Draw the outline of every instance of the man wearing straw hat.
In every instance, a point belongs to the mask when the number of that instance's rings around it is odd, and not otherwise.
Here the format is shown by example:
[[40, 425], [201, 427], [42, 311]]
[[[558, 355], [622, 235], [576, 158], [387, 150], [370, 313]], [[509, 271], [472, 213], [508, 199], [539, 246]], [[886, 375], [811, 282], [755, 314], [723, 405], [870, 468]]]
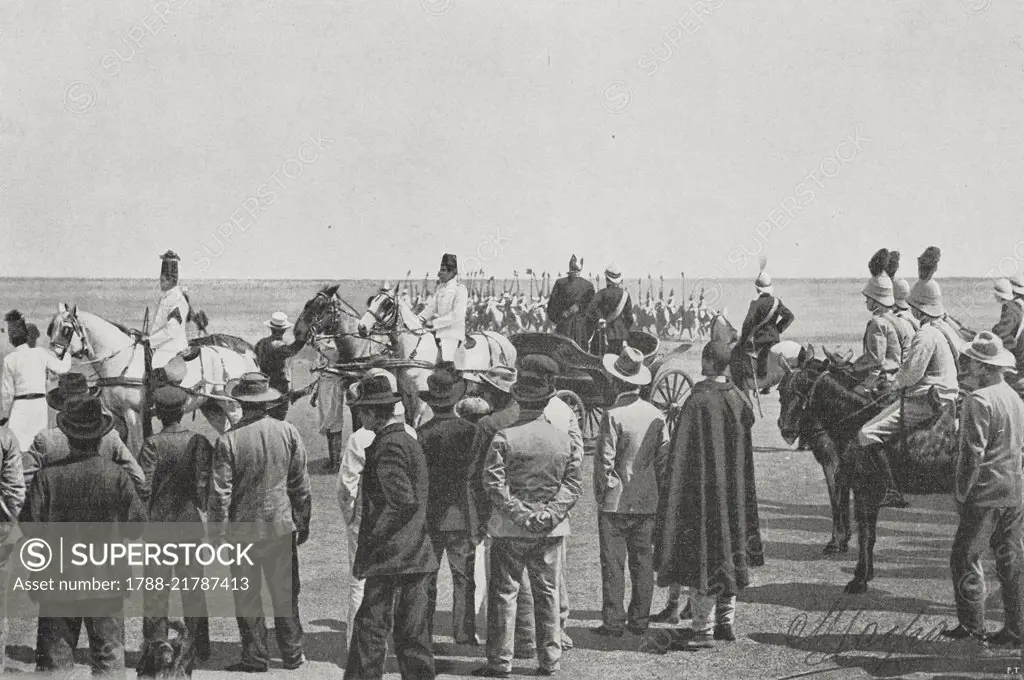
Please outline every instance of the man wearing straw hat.
[[[999, 337], [1006, 349], [1012, 351], [1015, 357], [1015, 367], [1019, 377], [1024, 377], [1024, 314], [1024, 280], [1019, 286], [1014, 284], [1011, 279], [1001, 278], [995, 281], [994, 290], [996, 299], [1001, 303], [1001, 312], [999, 320], [992, 329], [992, 333]], [[1021, 279], [1019, 275], [1014, 278]]]
[[305, 338], [297, 338], [290, 344], [284, 340], [284, 332], [293, 326], [284, 312], [274, 312], [271, 318], [264, 323], [270, 330], [270, 335], [259, 340], [255, 347], [256, 360], [261, 371], [270, 377], [270, 387], [281, 393], [283, 399], [270, 410], [270, 415], [283, 420], [289, 408], [289, 396], [291, 385], [291, 372], [287, 362], [305, 346]]
[[[640, 396], [639, 390], [653, 379], [649, 368], [643, 364], [643, 354], [627, 344], [618, 355], [608, 354], [603, 357], [604, 368], [613, 380], [619, 394], [603, 418], [594, 468], [594, 491], [597, 504], [602, 584], [602, 625], [594, 631], [600, 635], [622, 637], [624, 625], [632, 634], [643, 635], [648, 627], [654, 587], [653, 556], [655, 522], [659, 501], [659, 482], [667, 477], [669, 439], [665, 418], [660, 411]], [[628, 612], [623, 609], [625, 590], [624, 570], [628, 556], [633, 591]]]
[[356, 614], [344, 677], [350, 680], [383, 677], [387, 636], [392, 634], [395, 655], [403, 677], [431, 680], [435, 675], [429, 620], [429, 585], [439, 568], [426, 524], [428, 489], [427, 461], [417, 440], [406, 432], [404, 424], [393, 422], [395, 406], [401, 399], [394, 376], [387, 374], [363, 378], [358, 384], [358, 394], [351, 404], [362, 426], [375, 433], [375, 440], [366, 450], [366, 460], [362, 475], [362, 515], [353, 573], [354, 577], [365, 580], [363, 600]]
[[632, 304], [628, 291], [621, 287], [623, 276], [617, 264], [612, 263], [607, 266], [605, 272], [606, 287], [595, 294], [586, 310], [586, 314], [596, 328], [593, 341], [590, 348], [592, 352], [600, 354], [607, 353], [618, 354], [629, 337], [629, 332], [634, 323]]
[[240, 662], [229, 667], [231, 672], [265, 672], [269, 667], [268, 633], [262, 613], [262, 585], [265, 579], [270, 592], [275, 618], [275, 632], [285, 669], [301, 668], [305, 663], [298, 599], [301, 584], [297, 548], [308, 539], [311, 513], [311, 497], [306, 451], [300, 434], [293, 424], [267, 416], [267, 408], [283, 396], [269, 385], [269, 376], [258, 372], [250, 372], [228, 382], [225, 392], [241, 404], [242, 418], [232, 429], [218, 438], [215, 446], [209, 505], [209, 524], [211, 537], [221, 536], [233, 526], [243, 523], [253, 526], [256, 533], [251, 556], [252, 565], [231, 567], [232, 577], [249, 579], [250, 589], [234, 591], [236, 614], [242, 645]]
[[971, 638], [986, 639], [984, 627], [986, 591], [980, 556], [988, 544], [994, 553], [1004, 612], [1004, 628], [987, 638], [990, 645], [1019, 647], [1024, 624], [1022, 612], [1022, 530], [1024, 526], [1022, 455], [1024, 448], [1024, 402], [1003, 380], [1003, 372], [1015, 366], [1015, 359], [994, 334], [982, 331], [964, 351], [970, 376], [979, 386], [964, 399], [961, 412], [959, 445], [955, 473], [955, 496], [960, 522], [953, 542], [950, 561], [959, 626], [942, 634], [953, 639]]

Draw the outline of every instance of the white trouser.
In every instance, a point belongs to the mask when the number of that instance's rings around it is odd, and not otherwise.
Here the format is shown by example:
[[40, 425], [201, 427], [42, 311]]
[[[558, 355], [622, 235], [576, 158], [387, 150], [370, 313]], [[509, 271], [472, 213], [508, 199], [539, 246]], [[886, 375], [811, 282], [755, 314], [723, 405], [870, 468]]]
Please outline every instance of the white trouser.
[[348, 648], [352, 634], [355, 615], [361, 605], [363, 599], [365, 580], [356, 579], [353, 575], [353, 569], [358, 542], [359, 522], [353, 522], [346, 526], [349, 588], [349, 595], [346, 632], [346, 648]]
[[438, 339], [440, 354], [439, 360], [446, 361], [455, 362], [456, 358], [456, 352], [462, 340], [461, 338], [447, 337], [443, 337]]
[[692, 610], [692, 619], [691, 628], [696, 633], [711, 633], [715, 625], [732, 625], [735, 618], [735, 611], [736, 597], [702, 593], [688, 588]]

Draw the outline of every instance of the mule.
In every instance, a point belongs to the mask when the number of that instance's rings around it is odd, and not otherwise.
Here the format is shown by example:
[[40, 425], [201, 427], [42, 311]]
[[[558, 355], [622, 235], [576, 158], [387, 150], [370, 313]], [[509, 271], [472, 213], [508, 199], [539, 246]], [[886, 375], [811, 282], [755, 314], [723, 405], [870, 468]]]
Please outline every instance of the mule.
[[[358, 323], [358, 332], [364, 337], [387, 336], [390, 340], [384, 351], [397, 364], [396, 374], [408, 417], [418, 413], [421, 407], [419, 392], [427, 390], [426, 378], [439, 361], [439, 347], [434, 333], [426, 328], [409, 307], [396, 298], [396, 291], [384, 289], [370, 299], [367, 310]], [[497, 365], [514, 366], [517, 359], [517, 350], [505, 336], [493, 331], [470, 334], [454, 358], [456, 367], [473, 383], [479, 380], [475, 374], [484, 372]]]
[[[825, 554], [847, 553], [850, 534], [849, 507], [852, 494], [858, 537], [858, 558], [853, 578], [844, 589], [849, 594], [864, 593], [874, 576], [873, 556], [880, 507], [886, 484], [871, 460], [866, 460], [854, 449], [859, 428], [884, 407], [883, 400], [899, 398], [894, 394], [880, 399], [855, 392], [852, 388], [859, 380], [833, 355], [825, 361], [808, 358], [780, 384], [781, 409], [778, 425], [783, 438], [789, 443], [799, 440], [810, 448], [824, 470], [832, 511], [833, 535], [825, 547]], [[956, 441], [956, 409], [946, 408], [936, 399], [932, 401], [936, 409], [933, 422], [904, 435], [905, 444], [898, 437], [886, 447], [894, 477], [904, 493], [950, 493], [953, 484]]]
[[[143, 445], [141, 408], [144, 367], [144, 351], [137, 332], [93, 314], [61, 303], [47, 330], [51, 345], [58, 340], [65, 344], [73, 359], [71, 370], [83, 374], [101, 388], [101, 400], [108, 411], [128, 432], [127, 445], [137, 456]], [[190, 394], [185, 407], [186, 413], [198, 409], [218, 432], [223, 433], [240, 420], [242, 414], [239, 403], [223, 394], [225, 383], [246, 373], [259, 370], [254, 348], [241, 338], [215, 333], [190, 341], [190, 349], [184, 355], [197, 354], [186, 362], [187, 372], [181, 384]]]

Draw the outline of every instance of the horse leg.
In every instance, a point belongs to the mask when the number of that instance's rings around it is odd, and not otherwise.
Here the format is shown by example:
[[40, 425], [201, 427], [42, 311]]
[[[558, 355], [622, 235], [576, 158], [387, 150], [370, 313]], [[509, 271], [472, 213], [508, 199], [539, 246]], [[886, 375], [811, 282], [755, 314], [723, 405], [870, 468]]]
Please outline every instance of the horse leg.
[[[848, 514], [843, 518], [847, 510], [844, 506], [839, 470], [839, 462], [835, 445], [825, 433], [820, 433], [813, 438], [812, 451], [822, 468], [828, 492], [833, 526], [832, 535], [822, 552], [827, 555], [842, 553], [848, 551]], [[843, 530], [844, 518], [846, 526], [846, 534]], [[849, 494], [847, 490], [846, 501], [848, 503]]]
[[842, 470], [837, 468], [835, 484], [836, 482], [838, 501], [837, 505], [838, 513], [838, 548], [841, 553], [847, 553], [849, 548], [849, 541], [851, 533], [850, 519], [851, 489], [848, 480]]

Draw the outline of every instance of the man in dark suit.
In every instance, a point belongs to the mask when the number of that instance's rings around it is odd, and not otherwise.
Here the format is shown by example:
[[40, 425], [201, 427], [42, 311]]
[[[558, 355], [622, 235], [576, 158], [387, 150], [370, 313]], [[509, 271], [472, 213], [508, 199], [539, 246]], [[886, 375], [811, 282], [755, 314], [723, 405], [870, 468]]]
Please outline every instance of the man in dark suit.
[[[69, 400], [57, 417], [58, 428], [66, 435], [70, 453], [61, 460], [45, 466], [35, 475], [20, 516], [21, 528], [27, 536], [38, 537], [48, 523], [63, 523], [60, 536], [68, 543], [97, 543], [139, 538], [146, 519], [146, 510], [133, 482], [123, 468], [108, 457], [99, 455], [100, 440], [113, 429], [113, 417], [104, 413], [98, 397], [84, 396]], [[58, 592], [40, 594], [36, 657], [37, 670], [67, 672], [74, 668], [73, 653], [80, 627], [84, 620], [92, 653], [93, 674], [98, 675], [124, 672], [124, 599], [129, 594], [124, 591], [108, 593], [84, 600], [81, 592]], [[92, 574], [76, 572], [78, 578], [97, 576], [107, 580], [131, 577], [130, 567], [124, 563], [123, 568], [110, 566], [97, 567]], [[105, 528], [113, 533], [100, 537]]]
[[743, 357], [746, 352], [753, 351], [757, 353], [757, 364], [756, 375], [758, 379], [766, 377], [769, 352], [771, 347], [779, 342], [782, 334], [796, 320], [793, 314], [778, 298], [774, 297], [771, 277], [763, 270], [754, 282], [759, 295], [750, 305], [741, 332], [736, 348], [739, 357]]
[[582, 348], [586, 349], [590, 340], [591, 330], [585, 312], [595, 294], [594, 285], [588, 280], [579, 276], [582, 269], [582, 259], [578, 263], [576, 256], [572, 255], [567, 276], [556, 281], [551, 291], [547, 308], [548, 319], [555, 324], [556, 332], [572, 339]]
[[627, 340], [634, 323], [632, 304], [628, 291], [621, 287], [623, 276], [617, 264], [609, 264], [605, 271], [606, 287], [595, 295], [586, 309], [586, 315], [598, 328], [590, 348], [591, 353], [601, 355], [606, 353], [619, 354]]
[[298, 606], [300, 583], [297, 548], [308, 539], [311, 514], [311, 497], [306, 451], [299, 433], [293, 424], [267, 416], [267, 408], [283, 396], [270, 386], [267, 374], [251, 372], [226, 384], [227, 393], [242, 404], [242, 420], [217, 440], [212, 468], [209, 519], [211, 539], [223, 537], [228, 530], [243, 523], [259, 531], [243, 542], [252, 542], [251, 565], [231, 567], [232, 577], [240, 580], [247, 577], [250, 589], [234, 591], [236, 614], [242, 645], [242, 660], [227, 669], [234, 672], [265, 672], [269, 667], [268, 633], [262, 613], [261, 591], [264, 577], [268, 585], [275, 617], [275, 632], [285, 669], [294, 670], [304, 666], [303, 635]]
[[346, 680], [379, 678], [383, 676], [387, 634], [392, 633], [395, 654], [403, 678], [432, 680], [435, 676], [429, 617], [429, 583], [435, 578], [438, 564], [427, 528], [428, 473], [426, 459], [419, 443], [407, 433], [403, 423], [391, 423], [395, 406], [401, 399], [394, 376], [387, 374], [364, 378], [358, 385], [358, 397], [351, 403], [362, 426], [377, 435], [367, 450], [362, 483], [362, 516], [353, 573], [354, 578], [365, 579], [363, 600], [357, 613], [344, 675]]
[[[453, 638], [457, 644], [478, 645], [474, 607], [476, 586], [474, 573], [476, 548], [471, 531], [468, 488], [473, 467], [473, 442], [477, 432], [477, 426], [454, 415], [453, 408], [466, 392], [465, 380], [448, 370], [436, 369], [427, 377], [428, 390], [420, 393], [420, 397], [431, 407], [434, 417], [420, 428], [417, 435], [427, 461], [429, 482], [426, 523], [438, 564], [447, 551], [453, 584]], [[436, 607], [437, 583], [436, 573], [429, 586], [430, 606], [428, 621], [432, 623]]]
[[[182, 538], [201, 541], [205, 534], [200, 512], [207, 509], [207, 493], [213, 448], [207, 439], [183, 426], [180, 422], [189, 394], [175, 385], [165, 385], [155, 390], [153, 397], [157, 416], [163, 426], [161, 431], [147, 439], [140, 453], [140, 465], [145, 475], [149, 499], [149, 521], [181, 523]], [[176, 566], [146, 565], [145, 576], [165, 585], [163, 589], [146, 590], [143, 595], [145, 615], [143, 619], [144, 650], [142, 656], [146, 658], [145, 647], [158, 645], [167, 640], [169, 599], [172, 576], [185, 579], [202, 578], [204, 571], [202, 564], [180, 561]], [[181, 595], [186, 627], [197, 656], [204, 660], [210, 657], [209, 626], [205, 593], [198, 589], [182, 589]], [[185, 532], [188, 524], [194, 525], [195, 530]]]
[[305, 346], [305, 338], [297, 338], [290, 344], [284, 340], [284, 332], [293, 326], [284, 312], [275, 312], [265, 324], [270, 330], [270, 335], [259, 340], [255, 347], [257, 363], [261, 371], [270, 377], [270, 387], [282, 393], [282, 399], [267, 411], [270, 415], [280, 420], [284, 420], [289, 409], [290, 402], [289, 398], [291, 377], [288, 360], [300, 351]]

